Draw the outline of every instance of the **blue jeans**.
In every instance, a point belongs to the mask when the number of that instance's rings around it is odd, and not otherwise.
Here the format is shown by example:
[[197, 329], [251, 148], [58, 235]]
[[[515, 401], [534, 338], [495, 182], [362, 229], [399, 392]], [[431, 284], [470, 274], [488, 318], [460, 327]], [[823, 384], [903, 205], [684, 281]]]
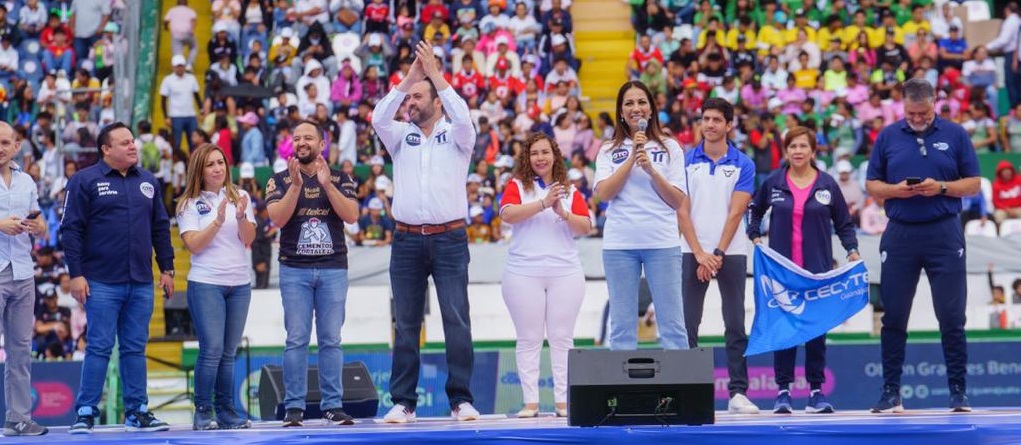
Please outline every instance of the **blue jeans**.
[[199, 351], [195, 369], [195, 391], [194, 402], [196, 407], [212, 407], [211, 395], [215, 391], [217, 413], [234, 406], [234, 366], [236, 351], [243, 334], [251, 298], [251, 285], [225, 286], [202, 283], [188, 280], [187, 293], [188, 305], [199, 341]]
[[61, 70], [68, 74], [69, 78], [73, 73], [73, 69], [72, 62], [73, 58], [70, 51], [66, 51], [58, 58], [53, 53], [48, 50], [41, 51], [43, 65], [47, 71], [56, 69]]
[[173, 145], [175, 150], [181, 148], [181, 135], [184, 134], [187, 141], [190, 154], [196, 147], [192, 147], [191, 136], [198, 128], [198, 122], [196, 117], [192, 116], [193, 117], [171, 117]]
[[[1011, 108], [1016, 107], [1021, 101], [1021, 72], [1014, 70], [1013, 65], [1011, 61], [1015, 59], [1016, 55], [1015, 51], [1005, 52], [1005, 83]], [[997, 104], [997, 98], [995, 97], [989, 97], [990, 103]]]
[[390, 275], [394, 302], [395, 334], [390, 390], [393, 404], [399, 403], [413, 411], [417, 405], [417, 390], [420, 367], [420, 355], [419, 344], [425, 306], [428, 300], [428, 276], [432, 275], [437, 291], [444, 331], [448, 375], [445, 387], [450, 406], [455, 407], [464, 402], [473, 403], [473, 398], [469, 388], [474, 361], [468, 298], [467, 294], [469, 253], [466, 232], [463, 228], [436, 235], [423, 235], [400, 231], [395, 232], [391, 252]]
[[119, 356], [120, 375], [123, 386], [123, 402], [126, 412], [131, 412], [148, 403], [146, 390], [147, 378], [145, 351], [149, 332], [149, 323], [152, 315], [154, 294], [153, 283], [128, 282], [114, 284], [88, 280], [90, 292], [85, 304], [88, 323], [86, 355], [83, 364], [79, 391], [75, 408], [92, 407], [95, 413], [101, 399], [110, 356], [116, 340], [119, 344]]
[[637, 348], [638, 294], [643, 267], [648, 282], [656, 313], [657, 324], [662, 347], [666, 349], [688, 349], [688, 339], [684, 321], [682, 301], [682, 280], [681, 276], [682, 254], [679, 247], [660, 249], [603, 250], [604, 270], [609, 293], [610, 313], [609, 347], [615, 350], [633, 350]]
[[348, 269], [297, 268], [281, 264], [279, 275], [286, 333], [283, 369], [285, 389], [285, 409], [306, 409], [308, 351], [314, 314], [317, 333], [319, 382], [322, 397], [320, 406], [323, 411], [342, 407], [342, 380], [343, 352], [341, 348], [341, 331], [345, 318], [345, 307], [348, 288]]
[[77, 66], [80, 67], [83, 61], [87, 60], [90, 51], [95, 43], [99, 38], [95, 36], [84, 38], [75, 37], [72, 42], [77, 58]]

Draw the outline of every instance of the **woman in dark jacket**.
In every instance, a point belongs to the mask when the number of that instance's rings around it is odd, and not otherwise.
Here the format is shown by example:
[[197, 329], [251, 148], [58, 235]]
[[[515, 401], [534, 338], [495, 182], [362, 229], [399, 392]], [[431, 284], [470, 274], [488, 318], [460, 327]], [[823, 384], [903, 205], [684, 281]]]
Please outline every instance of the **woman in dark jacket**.
[[[851, 261], [859, 260], [856, 235], [845, 200], [835, 179], [815, 166], [817, 136], [809, 129], [801, 126], [789, 129], [784, 141], [785, 166], [771, 174], [758, 190], [750, 207], [751, 215], [747, 235], [757, 244], [761, 242], [761, 222], [767, 211], [772, 208], [769, 224], [769, 247], [811, 273], [820, 273], [832, 270], [834, 263], [831, 238], [835, 230]], [[810, 413], [833, 413], [834, 409], [821, 390], [825, 377], [825, 334], [806, 342], [805, 376], [812, 390], [805, 412]], [[790, 386], [794, 380], [796, 347], [774, 352], [775, 377], [779, 390], [774, 407], [774, 413], [792, 413]]]

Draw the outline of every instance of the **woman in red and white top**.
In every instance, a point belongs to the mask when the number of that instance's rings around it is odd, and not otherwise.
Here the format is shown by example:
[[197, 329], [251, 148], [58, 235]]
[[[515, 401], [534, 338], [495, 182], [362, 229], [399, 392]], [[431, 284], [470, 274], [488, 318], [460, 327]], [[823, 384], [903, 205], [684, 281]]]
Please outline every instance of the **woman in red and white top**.
[[537, 417], [539, 404], [538, 384], [540, 357], [545, 331], [550, 345], [554, 383], [554, 398], [557, 416], [567, 416], [567, 366], [568, 352], [573, 346], [573, 331], [585, 290], [585, 279], [574, 237], [588, 233], [591, 227], [589, 214], [583, 195], [568, 182], [566, 161], [556, 142], [542, 133], [535, 133], [527, 139], [526, 149], [519, 152], [515, 164], [514, 179], [507, 184], [500, 206], [500, 215], [504, 222], [514, 226], [502, 281], [502, 291], [517, 333], [516, 359], [525, 406], [517, 415], [522, 418]]

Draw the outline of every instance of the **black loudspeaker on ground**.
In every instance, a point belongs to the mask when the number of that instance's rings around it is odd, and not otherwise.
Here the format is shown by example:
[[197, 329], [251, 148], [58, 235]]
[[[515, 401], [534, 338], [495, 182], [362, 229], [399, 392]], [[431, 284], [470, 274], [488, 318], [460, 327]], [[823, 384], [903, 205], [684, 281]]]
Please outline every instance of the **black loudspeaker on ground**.
[[712, 348], [697, 348], [689, 350], [652, 350], [622, 351], [573, 349], [569, 352], [568, 371], [568, 424], [574, 426], [631, 425], [698, 425], [715, 423]]
[[[377, 414], [379, 403], [378, 395], [371, 376], [363, 362], [353, 362], [343, 365], [343, 392], [342, 401], [345, 412], [356, 418], [373, 418]], [[282, 367], [276, 365], [265, 365], [262, 369], [258, 396], [261, 416], [262, 420], [282, 420], [285, 412], [284, 406], [285, 392]], [[320, 408], [321, 395], [319, 385], [319, 375], [317, 366], [309, 365], [307, 374], [308, 392], [306, 399], [305, 418], [318, 418], [322, 416]]]

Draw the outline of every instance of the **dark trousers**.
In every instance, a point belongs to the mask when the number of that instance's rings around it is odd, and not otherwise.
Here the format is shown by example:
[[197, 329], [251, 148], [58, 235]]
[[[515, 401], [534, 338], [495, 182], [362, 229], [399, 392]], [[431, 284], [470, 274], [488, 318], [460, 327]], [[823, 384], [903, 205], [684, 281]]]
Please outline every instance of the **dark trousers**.
[[[1007, 90], [1011, 108], [1016, 107], [1021, 101], [1021, 73], [1013, 69], [1012, 61], [1016, 59], [1016, 51], [1005, 52], [1005, 83]], [[997, 104], [997, 98], [989, 98], [990, 103]]]
[[[748, 387], [747, 363], [744, 355], [748, 341], [745, 325], [745, 311], [744, 304], [747, 269], [747, 257], [743, 255], [725, 255], [721, 269], [717, 272], [716, 279], [722, 298], [722, 308], [725, 330], [725, 339], [729, 380], [728, 389], [731, 396], [737, 393], [745, 394]], [[699, 325], [702, 319], [705, 297], [709, 284], [698, 280], [696, 273], [698, 264], [693, 254], [684, 253], [682, 264], [682, 296], [685, 321], [690, 348], [697, 347]]]
[[427, 295], [428, 277], [432, 275], [437, 291], [444, 331], [448, 376], [445, 388], [452, 409], [463, 402], [474, 402], [469, 388], [474, 362], [467, 290], [469, 255], [466, 230], [462, 228], [437, 235], [424, 235], [400, 231], [395, 232], [391, 252], [390, 274], [394, 303], [395, 334], [390, 389], [393, 404], [400, 403], [410, 410], [415, 410], [418, 397], [417, 390], [420, 368], [420, 355], [419, 342]]
[[[811, 389], [820, 389], [825, 380], [826, 351], [825, 334], [808, 341], [805, 345], [806, 354], [805, 367], [805, 375]], [[794, 381], [795, 367], [797, 352], [797, 347], [774, 352], [774, 361], [775, 381], [780, 389], [788, 389]]]
[[885, 310], [882, 319], [881, 339], [884, 380], [888, 387], [899, 388], [905, 356], [908, 320], [921, 271], [925, 270], [931, 287], [933, 303], [941, 334], [942, 345], [951, 391], [965, 388], [967, 357], [967, 346], [965, 331], [967, 291], [965, 241], [959, 219], [952, 217], [924, 224], [907, 224], [891, 221], [882, 236], [880, 246], [882, 265], [881, 299]]

